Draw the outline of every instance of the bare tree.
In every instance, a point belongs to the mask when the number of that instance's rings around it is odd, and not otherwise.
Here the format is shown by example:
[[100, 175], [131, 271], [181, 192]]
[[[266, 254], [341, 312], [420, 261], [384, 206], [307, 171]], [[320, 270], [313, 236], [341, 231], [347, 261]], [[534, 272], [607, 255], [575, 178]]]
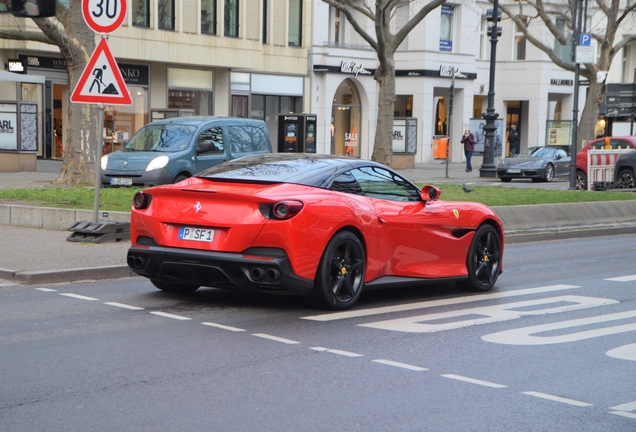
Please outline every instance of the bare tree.
[[[47, 18], [36, 18], [32, 19], [40, 30], [29, 30], [26, 26], [26, 20], [32, 18], [12, 18], [13, 26], [6, 28], [0, 28], [0, 38], [27, 41], [34, 41], [57, 46], [66, 63], [71, 89], [74, 88], [95, 48], [95, 34], [85, 23], [81, 12], [82, 0], [71, 0], [69, 9], [58, 0], [56, 17]], [[68, 112], [68, 123], [65, 134], [66, 142], [62, 169], [57, 181], [68, 184], [89, 184], [94, 182], [94, 154], [98, 142], [97, 117], [97, 105], [77, 104], [71, 103]], [[1, 4], [8, 4], [11, 0], [0, 0]]]
[[[589, 140], [594, 138], [594, 129], [605, 95], [605, 78], [615, 55], [625, 46], [636, 39], [636, 29], [632, 28], [626, 34], [618, 35], [619, 28], [625, 30], [627, 18], [633, 19], [636, 2], [626, 2], [622, 0], [589, 0], [586, 18], [587, 30], [598, 43], [598, 62], [581, 64], [580, 74], [590, 82], [585, 104], [582, 111], [577, 133], [579, 139], [578, 150], [581, 140]], [[499, 6], [525, 36], [528, 41], [546, 53], [557, 66], [570, 71], [575, 71], [575, 63], [561, 57], [550, 43], [543, 40], [527, 29], [534, 20], [541, 20], [551, 34], [563, 47], [571, 43], [567, 33], [573, 34], [575, 27], [573, 10], [576, 6], [580, 10], [585, 6], [582, 0], [523, 0], [522, 10], [519, 2], [511, 3], [500, 2]]]
[[[378, 115], [372, 160], [390, 166], [392, 162], [392, 133], [396, 92], [395, 87], [395, 66], [394, 55], [397, 49], [412, 29], [416, 26], [433, 10], [443, 4], [447, 0], [431, 0], [427, 2], [415, 13], [407, 23], [394, 34], [391, 30], [391, 20], [395, 13], [398, 6], [401, 6], [401, 0], [375, 0], [374, 4], [365, 0], [322, 0], [326, 3], [342, 11], [353, 27], [376, 52], [379, 64], [374, 76], [379, 85]], [[374, 36], [366, 31], [368, 21], [372, 21], [375, 31]]]

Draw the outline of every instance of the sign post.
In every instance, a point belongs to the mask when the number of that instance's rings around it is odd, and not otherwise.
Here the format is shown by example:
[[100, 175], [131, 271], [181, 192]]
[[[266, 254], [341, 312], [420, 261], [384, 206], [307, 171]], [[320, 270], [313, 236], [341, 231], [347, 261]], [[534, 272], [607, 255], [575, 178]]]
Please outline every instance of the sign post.
[[95, 192], [93, 222], [97, 225], [99, 208], [101, 179], [101, 156], [103, 145], [104, 104], [117, 105], [132, 105], [132, 100], [118, 66], [107, 43], [108, 35], [119, 28], [125, 19], [127, 8], [127, 0], [82, 0], [82, 13], [87, 26], [97, 33], [101, 33], [102, 37], [75, 86], [69, 101], [76, 103], [98, 104], [98, 122], [97, 137], [95, 149]]

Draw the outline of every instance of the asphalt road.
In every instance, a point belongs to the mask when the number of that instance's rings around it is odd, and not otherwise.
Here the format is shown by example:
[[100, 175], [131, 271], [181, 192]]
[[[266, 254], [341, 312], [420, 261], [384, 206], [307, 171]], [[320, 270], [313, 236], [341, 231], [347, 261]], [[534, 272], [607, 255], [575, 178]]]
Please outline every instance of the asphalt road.
[[504, 271], [494, 292], [468, 295], [451, 284], [365, 293], [353, 312], [333, 313], [309, 309], [298, 299], [203, 289], [184, 297], [162, 293], [140, 278], [95, 283], [0, 288], [0, 431], [164, 430], [229, 431], [636, 431], [636, 302], [635, 235], [507, 245]]

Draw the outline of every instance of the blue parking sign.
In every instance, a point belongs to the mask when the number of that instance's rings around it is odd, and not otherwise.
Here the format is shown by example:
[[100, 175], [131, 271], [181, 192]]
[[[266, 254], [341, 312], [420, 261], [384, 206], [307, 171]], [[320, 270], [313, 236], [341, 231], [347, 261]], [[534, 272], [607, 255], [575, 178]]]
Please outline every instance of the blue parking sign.
[[591, 34], [587, 33], [581, 33], [580, 36], [579, 46], [591, 46], [592, 36]]

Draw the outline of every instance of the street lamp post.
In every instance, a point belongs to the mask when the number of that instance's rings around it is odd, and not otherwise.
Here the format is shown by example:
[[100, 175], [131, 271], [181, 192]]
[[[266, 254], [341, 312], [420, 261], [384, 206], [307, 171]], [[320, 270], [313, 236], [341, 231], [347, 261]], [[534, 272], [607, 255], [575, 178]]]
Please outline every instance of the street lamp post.
[[486, 132], [486, 138], [484, 146], [484, 151], [483, 162], [480, 171], [480, 177], [492, 178], [496, 178], [496, 168], [494, 162], [494, 152], [495, 134], [497, 127], [495, 123], [499, 115], [495, 112], [494, 103], [495, 90], [494, 92], [495, 80], [496, 48], [498, 38], [501, 34], [501, 27], [498, 26], [501, 15], [498, 5], [498, 0], [493, 0], [493, 10], [488, 9], [487, 14], [487, 20], [492, 22], [492, 26], [488, 26], [488, 34], [490, 37], [491, 46], [488, 103], [487, 112], [481, 115], [486, 121], [484, 128]]

